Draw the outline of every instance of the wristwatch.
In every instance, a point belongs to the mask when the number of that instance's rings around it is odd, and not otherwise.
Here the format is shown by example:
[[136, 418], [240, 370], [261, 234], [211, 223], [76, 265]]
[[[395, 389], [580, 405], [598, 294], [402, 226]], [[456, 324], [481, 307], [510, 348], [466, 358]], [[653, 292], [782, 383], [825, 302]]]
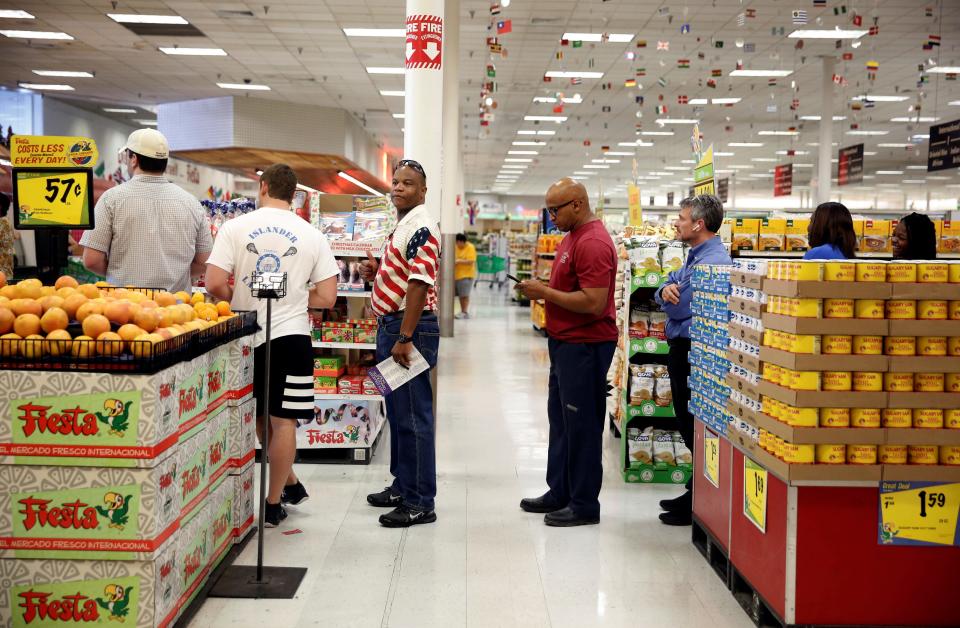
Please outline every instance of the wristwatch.
[[401, 333], [399, 337], [397, 342], [400, 344], [407, 344], [411, 342], [412, 342], [413, 338], [409, 336], [407, 336]]

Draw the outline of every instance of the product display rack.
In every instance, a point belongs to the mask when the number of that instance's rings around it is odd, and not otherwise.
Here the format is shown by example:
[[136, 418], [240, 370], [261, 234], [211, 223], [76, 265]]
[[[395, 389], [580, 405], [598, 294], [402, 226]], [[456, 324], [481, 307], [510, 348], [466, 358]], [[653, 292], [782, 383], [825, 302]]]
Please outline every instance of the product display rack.
[[[554, 259], [556, 255], [555, 250], [563, 236], [548, 234], [541, 234], [538, 238], [532, 268], [532, 277], [545, 283], [549, 283]], [[545, 335], [546, 331], [546, 312], [543, 300], [538, 300], [531, 303], [531, 319], [534, 330]]]
[[[731, 398], [734, 392], [756, 401], [771, 397], [803, 405], [847, 408], [868, 405], [876, 407], [945, 408], [947, 413], [959, 407], [957, 393], [827, 392], [806, 393], [768, 382], [753, 383], [731, 374], [725, 380], [730, 401], [725, 412], [703, 405], [696, 407], [693, 541], [756, 624], [785, 626], [880, 625], [954, 626], [960, 617], [955, 600], [956, 574], [960, 572], [960, 533], [957, 529], [955, 500], [960, 499], [960, 466], [935, 461], [931, 464], [892, 463], [879, 456], [875, 464], [852, 464], [849, 456], [837, 464], [807, 463], [788, 462], [769, 452], [774, 436], [789, 447], [812, 442], [819, 447], [858, 446], [889, 447], [922, 443], [951, 447], [960, 446], [960, 429], [893, 427], [801, 427], [788, 424]], [[760, 346], [759, 358], [745, 360], [748, 371], [768, 373], [767, 364], [823, 371], [830, 368], [900, 373], [960, 372], [960, 356], [812, 355], [775, 349], [764, 343], [765, 333], [799, 329], [811, 333], [843, 332], [846, 327], [892, 334], [928, 325], [953, 334], [960, 326], [959, 320], [933, 321], [803, 318], [768, 313], [757, 307], [763, 330], [748, 329], [731, 321], [729, 336]], [[825, 298], [858, 297], [876, 293], [891, 298], [924, 296], [960, 300], [960, 283], [929, 284], [767, 280], [761, 276], [736, 271], [730, 275], [731, 284], [787, 297], [817, 292]], [[696, 379], [691, 386], [701, 395], [722, 400], [723, 388]], [[729, 362], [736, 369], [741, 352], [730, 351]], [[945, 496], [946, 514], [938, 499], [927, 499], [931, 493]], [[924, 578], [914, 577], [918, 565], [922, 565]], [[732, 297], [730, 311], [739, 311]]]
[[[522, 281], [527, 280], [533, 277], [536, 248], [536, 236], [532, 234], [516, 234], [510, 233], [508, 237], [509, 252], [508, 267], [510, 274]], [[514, 287], [511, 294], [512, 301], [522, 306], [530, 306], [530, 301], [526, 298]]]

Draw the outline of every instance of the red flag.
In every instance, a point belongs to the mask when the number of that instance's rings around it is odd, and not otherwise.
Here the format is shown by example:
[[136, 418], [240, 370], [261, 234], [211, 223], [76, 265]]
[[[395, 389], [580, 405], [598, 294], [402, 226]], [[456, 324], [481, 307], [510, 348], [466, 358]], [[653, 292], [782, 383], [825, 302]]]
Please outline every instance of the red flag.
[[852, 24], [855, 26], [862, 26], [862, 16], [860, 15], [854, 15], [852, 18]]
[[511, 18], [506, 20], [502, 20], [497, 23], [497, 31], [498, 35], [503, 34], [512, 33], [512, 22]]
[[677, 100], [679, 105], [680, 104], [688, 104], [688, 96], [686, 95], [678, 95]]

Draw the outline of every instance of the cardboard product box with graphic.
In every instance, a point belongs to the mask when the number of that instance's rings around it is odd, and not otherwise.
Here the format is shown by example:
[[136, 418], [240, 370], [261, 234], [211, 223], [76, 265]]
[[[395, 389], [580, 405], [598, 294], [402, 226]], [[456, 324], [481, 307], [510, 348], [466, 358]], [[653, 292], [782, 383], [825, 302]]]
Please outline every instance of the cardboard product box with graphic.
[[880, 253], [892, 251], [891, 229], [891, 225], [889, 220], [876, 219], [864, 220], [862, 237], [860, 240], [860, 250], [864, 252], [871, 252]]
[[181, 366], [175, 366], [152, 375], [130, 375], [68, 371], [36, 371], [0, 370], [0, 464], [51, 465], [113, 467], [149, 467], [157, 465], [173, 453], [177, 440], [177, 408], [175, 396]]
[[253, 393], [254, 371], [254, 358], [253, 335], [249, 335], [233, 341], [227, 344], [229, 351], [229, 364], [227, 372], [229, 395], [228, 405], [235, 406], [250, 398]]
[[206, 378], [207, 394], [207, 415], [212, 415], [222, 407], [226, 406], [230, 400], [231, 392], [229, 382], [230, 348], [228, 343], [212, 349], [207, 355], [207, 374]]
[[197, 509], [201, 508], [208, 494], [209, 476], [208, 451], [209, 438], [205, 431], [200, 431], [180, 444], [178, 455], [178, 480], [177, 485], [182, 506], [181, 515], [183, 519], [190, 518]]
[[209, 573], [209, 563], [211, 555], [210, 523], [211, 511], [209, 503], [195, 510], [183, 523], [177, 536], [178, 546], [178, 566], [182, 583], [182, 592], [178, 601], [179, 612], [185, 609], [196, 596]]
[[0, 465], [0, 556], [14, 558], [149, 560], [176, 531], [181, 505], [177, 481], [178, 457], [171, 456], [158, 466], [148, 469], [98, 468], [76, 468], [12, 465]]
[[732, 241], [731, 250], [736, 251], [754, 251], [758, 249], [759, 229], [760, 223], [760, 219], [744, 218], [734, 218], [732, 224]]
[[298, 421], [297, 436], [297, 448], [366, 447], [371, 445], [376, 432], [376, 425], [380, 418], [380, 401], [356, 401], [322, 400], [315, 403], [314, 418], [304, 422]]
[[182, 592], [181, 571], [178, 566], [177, 542], [170, 541], [154, 559], [146, 561], [0, 559], [0, 625], [6, 628], [34, 626], [40, 627], [68, 625], [99, 626], [117, 625], [140, 628], [153, 628], [172, 625], [178, 611], [177, 602]]
[[227, 407], [222, 407], [216, 416], [209, 419], [203, 432], [207, 439], [207, 485], [210, 493], [224, 480], [230, 469], [229, 446], [229, 434], [231, 415]]
[[938, 246], [938, 252], [943, 253], [951, 253], [953, 254], [960, 253], [960, 220], [943, 220], [941, 228], [941, 233]]
[[257, 466], [251, 461], [248, 465], [238, 472], [229, 476], [233, 484], [234, 494], [232, 506], [232, 523], [234, 542], [239, 544], [253, 525], [254, 520], [256, 497], [254, 487], [254, 470]]
[[764, 251], [781, 251], [785, 249], [786, 220], [778, 218], [765, 218], [761, 220], [759, 227], [759, 250]]
[[210, 354], [206, 353], [192, 360], [181, 364], [176, 396], [177, 402], [177, 409], [178, 431], [181, 441], [194, 435], [208, 416], [207, 378], [209, 369], [209, 360]]
[[233, 517], [234, 487], [232, 482], [228, 481], [220, 484], [218, 488], [211, 493], [209, 500], [211, 516], [210, 521], [211, 556], [210, 567], [211, 572], [219, 564], [233, 545]]
[[228, 407], [228, 433], [227, 437], [228, 455], [228, 464], [231, 469], [240, 469], [254, 459], [256, 444], [256, 399], [250, 398], [237, 407]]
[[809, 249], [809, 219], [787, 219], [785, 226], [785, 251], [805, 251]]

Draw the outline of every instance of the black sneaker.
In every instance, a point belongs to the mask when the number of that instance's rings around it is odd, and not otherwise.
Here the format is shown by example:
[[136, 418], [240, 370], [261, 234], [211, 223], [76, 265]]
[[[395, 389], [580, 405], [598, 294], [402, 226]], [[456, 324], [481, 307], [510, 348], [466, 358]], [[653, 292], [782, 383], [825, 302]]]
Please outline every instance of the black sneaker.
[[271, 504], [267, 501], [264, 516], [264, 528], [271, 528], [278, 527], [282, 521], [288, 517], [287, 513], [281, 504]]
[[688, 490], [683, 494], [676, 498], [668, 500], [662, 500], [659, 502], [660, 508], [668, 512], [688, 512], [692, 510], [692, 492]]
[[308, 500], [309, 496], [301, 482], [298, 481], [295, 485], [284, 486], [281, 497], [281, 503], [296, 506], [301, 504]]
[[379, 493], [372, 493], [367, 496], [367, 500], [370, 505], [380, 508], [394, 508], [399, 506], [402, 502], [402, 498], [394, 493], [389, 486]]
[[414, 525], [432, 523], [436, 521], [437, 517], [435, 511], [425, 511], [412, 509], [401, 505], [394, 510], [380, 517], [379, 522], [384, 526], [390, 528], [402, 528], [409, 527]]

